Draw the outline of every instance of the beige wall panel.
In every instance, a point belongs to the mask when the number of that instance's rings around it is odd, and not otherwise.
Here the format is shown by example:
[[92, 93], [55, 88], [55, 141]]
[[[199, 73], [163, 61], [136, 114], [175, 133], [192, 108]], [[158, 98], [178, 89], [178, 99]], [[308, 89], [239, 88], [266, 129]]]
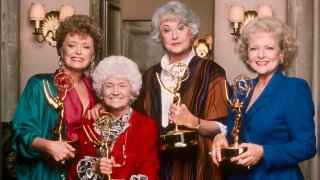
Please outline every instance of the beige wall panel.
[[[168, 1], [166, 0], [123, 0], [123, 20], [150, 20], [154, 11], [161, 5], [166, 2]], [[199, 34], [199, 38], [204, 38], [207, 36], [212, 34], [213, 10], [213, 0], [180, 0], [195, 12], [194, 13], [200, 17], [201, 23], [201, 29]]]

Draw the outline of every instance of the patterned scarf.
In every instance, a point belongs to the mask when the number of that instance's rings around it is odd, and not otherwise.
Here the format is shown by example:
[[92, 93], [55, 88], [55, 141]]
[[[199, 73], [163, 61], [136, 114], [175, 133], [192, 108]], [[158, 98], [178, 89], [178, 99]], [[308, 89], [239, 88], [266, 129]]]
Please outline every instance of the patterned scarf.
[[[113, 121], [111, 124], [110, 135], [109, 139], [110, 145], [110, 149], [112, 150], [115, 143], [117, 139], [121, 134], [125, 132], [130, 125], [129, 121], [132, 115], [133, 110], [130, 108], [129, 112], [114, 120]], [[96, 125], [99, 123], [94, 123], [94, 130], [97, 134], [101, 135], [99, 127]], [[105, 129], [104, 127], [102, 136], [107, 137], [109, 132], [108, 132], [106, 127]]]

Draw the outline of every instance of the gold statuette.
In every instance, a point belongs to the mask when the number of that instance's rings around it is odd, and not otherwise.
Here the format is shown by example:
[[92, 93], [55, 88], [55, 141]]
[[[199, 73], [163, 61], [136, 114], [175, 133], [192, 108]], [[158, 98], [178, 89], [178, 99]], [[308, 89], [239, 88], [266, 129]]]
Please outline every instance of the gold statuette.
[[[99, 118], [94, 121], [94, 126], [98, 128], [100, 132], [98, 133], [100, 134], [99, 138], [97, 137], [91, 128], [87, 125], [88, 126], [83, 125], [83, 128], [86, 135], [90, 141], [93, 145], [98, 147], [98, 153], [100, 157], [105, 157], [109, 158], [110, 148], [110, 137], [111, 133], [110, 132], [113, 125], [115, 121], [115, 119], [113, 115], [111, 113], [105, 112], [100, 115]], [[109, 175], [108, 174], [107, 179], [111, 179], [111, 176]]]
[[232, 136], [234, 141], [233, 144], [232, 144], [227, 147], [222, 148], [221, 151], [222, 157], [225, 159], [229, 159], [233, 157], [237, 156], [246, 151], [246, 148], [242, 148], [238, 147], [239, 141], [239, 134], [241, 127], [242, 123], [243, 105], [249, 94], [252, 88], [252, 81], [248, 76], [244, 75], [239, 75], [233, 79], [233, 91], [234, 97], [233, 101], [231, 101], [228, 94], [228, 90], [227, 83], [225, 83], [226, 95], [229, 107], [234, 111], [236, 112], [236, 115], [233, 129], [231, 133]]
[[[192, 130], [183, 130], [179, 129], [178, 125], [176, 123], [175, 126], [174, 130], [170, 131], [166, 134], [160, 135], [160, 150], [164, 150], [176, 148], [182, 148], [187, 147], [191, 145], [197, 145], [198, 143], [196, 134], [197, 133]], [[173, 96], [173, 103], [175, 103], [178, 105], [182, 104], [181, 103], [181, 99], [179, 91], [182, 82], [188, 79], [190, 72], [189, 73], [189, 68], [184, 64], [178, 63], [174, 65], [173, 65], [170, 71], [169, 70], [170, 74], [172, 80], [176, 83], [176, 87], [166, 87], [162, 81], [161, 80], [159, 73], [156, 73], [157, 79], [161, 87], [168, 93]]]
[[59, 69], [57, 74], [56, 74], [54, 78], [55, 86], [56, 87], [58, 92], [58, 96], [53, 96], [48, 81], [43, 80], [43, 88], [45, 96], [49, 104], [60, 111], [60, 117], [57, 125], [55, 129], [54, 130], [54, 138], [55, 140], [64, 141], [63, 137], [63, 131], [62, 131], [64, 123], [64, 109], [65, 111], [64, 104], [64, 100], [66, 96], [68, 91], [73, 87], [73, 80], [71, 76], [63, 71], [62, 69]]

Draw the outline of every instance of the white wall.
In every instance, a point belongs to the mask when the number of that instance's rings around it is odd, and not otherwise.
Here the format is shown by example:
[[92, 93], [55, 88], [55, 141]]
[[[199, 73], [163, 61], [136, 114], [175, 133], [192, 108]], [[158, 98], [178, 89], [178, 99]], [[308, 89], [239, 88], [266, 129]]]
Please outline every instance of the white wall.
[[21, 1], [20, 28], [20, 40], [21, 44], [20, 49], [21, 54], [20, 71], [20, 92], [24, 89], [26, 82], [30, 76], [39, 73], [46, 73], [53, 72], [58, 66], [58, 58], [56, 48], [48, 45], [48, 43], [38, 43], [32, 33], [34, 30], [34, 21], [29, 21], [29, 10], [32, 3], [41, 3], [45, 5], [45, 11], [47, 12], [60, 10], [61, 5], [70, 5], [74, 7], [77, 14], [85, 14], [89, 15], [89, 1], [87, 0], [26, 0]]
[[215, 6], [214, 33], [214, 60], [224, 68], [226, 72], [228, 81], [231, 83], [234, 77], [240, 74], [246, 74], [252, 77], [255, 77], [255, 75], [249, 72], [246, 67], [234, 52], [234, 48], [235, 44], [234, 37], [230, 34], [233, 30], [233, 26], [228, 20], [228, 15], [231, 5], [241, 5], [244, 7], [245, 11], [250, 10], [256, 10], [261, 5], [271, 5], [273, 9], [274, 16], [284, 21], [286, 20], [286, 0], [241, 0], [243, 1], [235, 0], [215, 0]]

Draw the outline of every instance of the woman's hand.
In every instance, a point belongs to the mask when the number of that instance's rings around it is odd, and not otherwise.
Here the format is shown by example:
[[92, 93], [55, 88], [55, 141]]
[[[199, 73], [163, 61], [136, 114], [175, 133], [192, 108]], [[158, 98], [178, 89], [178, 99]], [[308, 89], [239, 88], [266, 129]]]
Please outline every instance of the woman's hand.
[[51, 146], [48, 147], [50, 147], [48, 153], [53, 157], [55, 161], [61, 162], [63, 165], [66, 159], [67, 160], [71, 158], [74, 158], [75, 156], [76, 149], [75, 149], [69, 144], [65, 141], [51, 141]]
[[199, 119], [200, 118], [193, 115], [188, 109], [184, 103], [179, 106], [175, 104], [171, 104], [169, 108], [168, 119], [172, 122], [178, 125], [182, 125], [186, 127], [191, 129], [195, 129], [198, 133], [211, 138], [215, 136], [217, 134], [221, 132], [220, 126], [219, 125], [216, 121]]
[[32, 144], [33, 149], [39, 152], [44, 152], [50, 155], [55, 161], [60, 162], [63, 164], [65, 163], [65, 160], [67, 160], [71, 158], [74, 158], [75, 156], [76, 149], [71, 146], [71, 145], [64, 141], [55, 141], [49, 140], [42, 138], [39, 137], [35, 138]]
[[218, 166], [220, 165], [218, 164], [222, 161], [221, 152], [221, 147], [227, 147], [228, 145], [228, 143], [226, 139], [225, 135], [221, 134], [218, 134], [214, 137], [211, 150], [211, 157], [213, 161], [214, 164]]
[[171, 104], [169, 110], [169, 120], [173, 122], [178, 125], [182, 125], [188, 127], [188, 128], [193, 129], [197, 126], [198, 122], [198, 118], [192, 115], [190, 111], [188, 109], [185, 104], [182, 104], [179, 106], [175, 104]]
[[99, 116], [100, 112], [104, 112], [106, 110], [102, 107], [104, 106], [100, 103], [97, 103], [92, 109], [88, 110], [86, 115], [86, 119], [97, 119]]
[[75, 156], [75, 151], [76, 151], [71, 145], [64, 141], [49, 141], [47, 144], [46, 152], [50, 155], [52, 156], [55, 161], [60, 162], [63, 164], [65, 163], [65, 161], [71, 158], [74, 158]]
[[94, 163], [93, 168], [92, 166], [94, 172], [104, 175], [110, 175], [112, 174], [112, 170], [113, 166], [115, 163], [114, 158], [112, 157], [109, 159], [105, 157], [101, 157], [103, 158], [100, 158]]
[[231, 159], [231, 162], [235, 162], [235, 163], [243, 166], [247, 166], [249, 169], [251, 165], [252, 166], [256, 165], [263, 157], [264, 155], [263, 147], [260, 145], [249, 143], [243, 143], [238, 146], [240, 147], [246, 147], [247, 149], [248, 150], [238, 156]]

